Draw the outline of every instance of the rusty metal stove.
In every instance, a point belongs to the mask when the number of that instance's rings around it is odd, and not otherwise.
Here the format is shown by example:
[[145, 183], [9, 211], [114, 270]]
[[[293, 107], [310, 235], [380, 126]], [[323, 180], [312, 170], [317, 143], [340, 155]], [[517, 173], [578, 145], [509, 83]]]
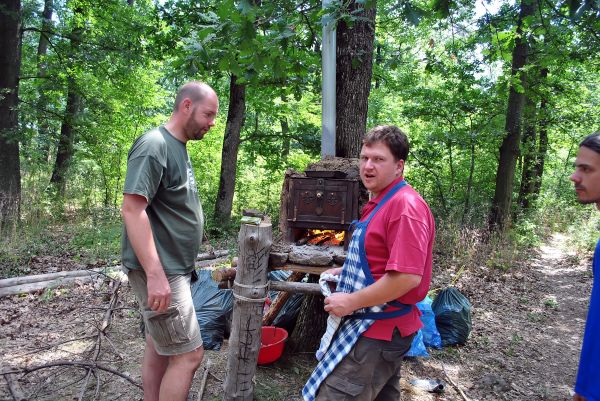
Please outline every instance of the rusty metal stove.
[[289, 195], [287, 207], [287, 239], [293, 243], [304, 235], [308, 229], [345, 231], [344, 249], [349, 241], [349, 224], [358, 217], [358, 204], [359, 184], [358, 180], [346, 179], [346, 173], [339, 171], [325, 171], [305, 170], [306, 177], [291, 177], [289, 184]]

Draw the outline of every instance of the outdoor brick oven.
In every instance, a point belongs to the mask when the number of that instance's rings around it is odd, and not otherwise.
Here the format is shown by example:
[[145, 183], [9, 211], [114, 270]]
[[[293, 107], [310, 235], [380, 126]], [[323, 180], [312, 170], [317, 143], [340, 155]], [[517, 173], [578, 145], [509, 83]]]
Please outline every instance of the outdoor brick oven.
[[[305, 243], [313, 236], [317, 236], [314, 230], [332, 230], [337, 233], [345, 232], [344, 248], [348, 248], [349, 236], [348, 228], [351, 222], [359, 217], [359, 207], [362, 199], [358, 171], [358, 161], [354, 159], [347, 159], [327, 157], [319, 162], [309, 165], [307, 170], [301, 173], [289, 169], [286, 174], [281, 198], [280, 219], [280, 229], [283, 241], [299, 244]], [[336, 245], [330, 242], [324, 245]]]
[[[349, 238], [347, 230], [350, 223], [358, 217], [358, 180], [346, 179], [346, 173], [339, 171], [306, 170], [305, 177], [289, 177], [289, 195], [286, 206], [287, 212], [286, 220], [287, 226], [286, 239], [291, 242], [295, 242], [307, 236], [307, 230], [332, 230], [345, 232], [345, 238]], [[343, 242], [347, 248], [348, 241]]]

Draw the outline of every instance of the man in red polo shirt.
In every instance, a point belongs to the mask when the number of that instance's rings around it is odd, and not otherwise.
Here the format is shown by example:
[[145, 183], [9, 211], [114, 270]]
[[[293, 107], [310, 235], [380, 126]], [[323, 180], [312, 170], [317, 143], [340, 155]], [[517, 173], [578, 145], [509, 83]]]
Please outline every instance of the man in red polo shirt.
[[[400, 371], [402, 358], [409, 349], [414, 335], [422, 326], [420, 319], [421, 314], [415, 304], [423, 299], [429, 290], [432, 266], [432, 251], [435, 233], [435, 223], [429, 207], [419, 194], [404, 182], [403, 173], [409, 149], [408, 139], [400, 129], [394, 126], [378, 126], [369, 131], [364, 138], [360, 158], [360, 178], [371, 194], [371, 199], [362, 210], [361, 221], [366, 230], [361, 242], [359, 254], [365, 255], [374, 283], [352, 293], [336, 292], [325, 299], [325, 311], [337, 317], [348, 316], [351, 320], [353, 312], [377, 305], [388, 304], [385, 313], [405, 308], [405, 312], [394, 317], [389, 315], [375, 318], [371, 326], [362, 333], [348, 354], [337, 365], [319, 387], [315, 400], [355, 400], [398, 401], [400, 394]], [[332, 272], [339, 275], [341, 269]]]

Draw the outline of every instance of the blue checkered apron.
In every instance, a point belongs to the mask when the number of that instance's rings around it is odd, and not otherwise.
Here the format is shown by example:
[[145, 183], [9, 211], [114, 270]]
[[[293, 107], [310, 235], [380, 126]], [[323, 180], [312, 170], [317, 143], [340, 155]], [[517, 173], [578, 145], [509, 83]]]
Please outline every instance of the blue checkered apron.
[[[351, 350], [361, 335], [373, 324], [375, 320], [396, 317], [406, 314], [412, 310], [412, 305], [407, 305], [392, 301], [387, 304], [363, 308], [344, 318], [328, 348], [322, 357], [302, 390], [302, 395], [305, 401], [310, 401], [314, 400], [320, 385], [339, 363]], [[350, 293], [357, 291], [371, 284], [375, 281], [370, 271], [364, 245], [367, 227], [373, 217], [389, 199], [395, 195], [407, 183], [403, 180], [392, 188], [382, 199], [366, 220], [362, 222], [356, 221], [352, 222], [354, 230], [348, 249], [347, 256], [340, 275], [340, 279], [335, 291]], [[389, 304], [401, 309], [388, 312], [383, 311]]]

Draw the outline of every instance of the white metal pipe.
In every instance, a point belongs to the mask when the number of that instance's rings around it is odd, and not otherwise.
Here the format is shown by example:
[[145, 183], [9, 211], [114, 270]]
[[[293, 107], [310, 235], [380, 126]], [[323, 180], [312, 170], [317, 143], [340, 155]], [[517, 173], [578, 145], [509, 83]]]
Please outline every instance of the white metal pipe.
[[[336, 139], [336, 36], [335, 21], [331, 21], [323, 25], [322, 54], [322, 131], [321, 156], [331, 155], [335, 157]], [[332, 0], [322, 0], [322, 8], [328, 7]]]

